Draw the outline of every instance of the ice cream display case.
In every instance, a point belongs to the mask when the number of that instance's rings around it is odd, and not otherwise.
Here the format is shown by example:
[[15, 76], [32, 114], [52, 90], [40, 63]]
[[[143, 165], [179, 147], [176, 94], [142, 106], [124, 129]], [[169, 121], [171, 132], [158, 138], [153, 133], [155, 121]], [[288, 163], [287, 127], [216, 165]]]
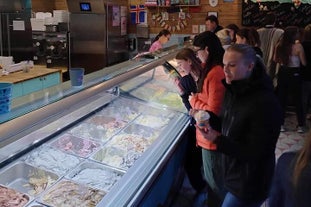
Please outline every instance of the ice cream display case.
[[[16, 206], [157, 206], [165, 204], [176, 182], [176, 178], [180, 170], [187, 141], [184, 136], [189, 120], [174, 84], [170, 73], [161, 66], [164, 62], [173, 58], [179, 49], [175, 49], [169, 53], [148, 61], [140, 60], [143, 64], [135, 67], [129, 63], [122, 73], [105, 75], [100, 81], [52, 103], [24, 115], [1, 124], [0, 136], [7, 138], [0, 141], [0, 206], [10, 205]], [[14, 125], [15, 133], [10, 131]]]

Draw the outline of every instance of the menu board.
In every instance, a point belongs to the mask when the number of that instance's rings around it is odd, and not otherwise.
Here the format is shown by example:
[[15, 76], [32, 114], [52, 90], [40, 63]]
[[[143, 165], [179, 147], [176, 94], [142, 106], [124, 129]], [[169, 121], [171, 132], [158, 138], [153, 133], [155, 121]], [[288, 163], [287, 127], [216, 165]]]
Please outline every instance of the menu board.
[[255, 2], [251, 1], [242, 1], [242, 25], [245, 26], [257, 26], [255, 27], [263, 26], [265, 17], [268, 12], [274, 12], [277, 17], [277, 26], [282, 27], [291, 26], [293, 25], [301, 27], [305, 27], [306, 25], [311, 23], [311, 3], [302, 3], [298, 6], [291, 2], [289, 3], [281, 3], [278, 1], [266, 1], [268, 2], [258, 1]]

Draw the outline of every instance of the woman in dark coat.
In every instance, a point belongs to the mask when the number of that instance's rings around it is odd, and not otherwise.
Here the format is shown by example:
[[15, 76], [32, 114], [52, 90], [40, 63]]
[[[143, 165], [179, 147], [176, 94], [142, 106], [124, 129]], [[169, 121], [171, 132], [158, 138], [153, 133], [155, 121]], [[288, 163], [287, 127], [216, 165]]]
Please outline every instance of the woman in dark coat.
[[214, 142], [217, 146], [217, 150], [223, 154], [222, 160], [224, 169], [224, 177], [225, 187], [228, 192], [222, 205], [224, 207], [235, 206], [260, 207], [268, 196], [275, 165], [275, 149], [281, 124], [281, 108], [277, 98], [273, 91], [273, 86], [271, 80], [266, 74], [264, 65], [260, 59], [256, 57], [256, 54], [252, 47], [248, 45], [235, 44], [229, 47], [224, 54], [224, 65], [225, 79], [223, 82], [226, 88], [225, 98], [221, 115], [222, 126], [221, 133], [216, 131], [210, 126], [200, 131], [206, 139]]

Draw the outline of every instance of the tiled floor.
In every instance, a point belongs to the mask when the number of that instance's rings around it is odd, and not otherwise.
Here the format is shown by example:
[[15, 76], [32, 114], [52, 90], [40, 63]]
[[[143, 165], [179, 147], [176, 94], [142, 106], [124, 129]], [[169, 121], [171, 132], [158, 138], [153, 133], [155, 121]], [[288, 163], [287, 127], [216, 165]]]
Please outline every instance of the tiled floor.
[[[309, 130], [311, 125], [310, 121], [307, 121], [307, 125], [305, 133], [300, 134], [296, 132], [296, 127], [297, 123], [296, 121], [296, 117], [294, 113], [289, 112], [287, 115], [285, 125], [286, 130], [285, 132], [281, 132], [277, 143], [276, 150], [276, 160], [283, 152], [287, 151], [291, 151], [299, 149], [303, 144], [305, 138]], [[173, 200], [173, 205], [172, 203], [171, 207], [207, 207], [206, 203], [200, 205], [196, 203], [197, 200], [201, 200], [195, 197], [195, 192], [192, 188], [186, 176], [183, 183], [183, 184], [179, 192]], [[265, 203], [263, 206], [267, 206]]]

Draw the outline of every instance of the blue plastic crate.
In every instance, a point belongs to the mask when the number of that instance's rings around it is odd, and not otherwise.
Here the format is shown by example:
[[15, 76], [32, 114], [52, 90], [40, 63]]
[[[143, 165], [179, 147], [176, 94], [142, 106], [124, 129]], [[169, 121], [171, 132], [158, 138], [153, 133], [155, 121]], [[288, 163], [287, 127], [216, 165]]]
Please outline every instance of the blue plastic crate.
[[10, 83], [7, 83], [4, 82], [0, 83], [0, 99], [3, 98], [11, 97], [12, 93], [12, 85], [14, 84]]

